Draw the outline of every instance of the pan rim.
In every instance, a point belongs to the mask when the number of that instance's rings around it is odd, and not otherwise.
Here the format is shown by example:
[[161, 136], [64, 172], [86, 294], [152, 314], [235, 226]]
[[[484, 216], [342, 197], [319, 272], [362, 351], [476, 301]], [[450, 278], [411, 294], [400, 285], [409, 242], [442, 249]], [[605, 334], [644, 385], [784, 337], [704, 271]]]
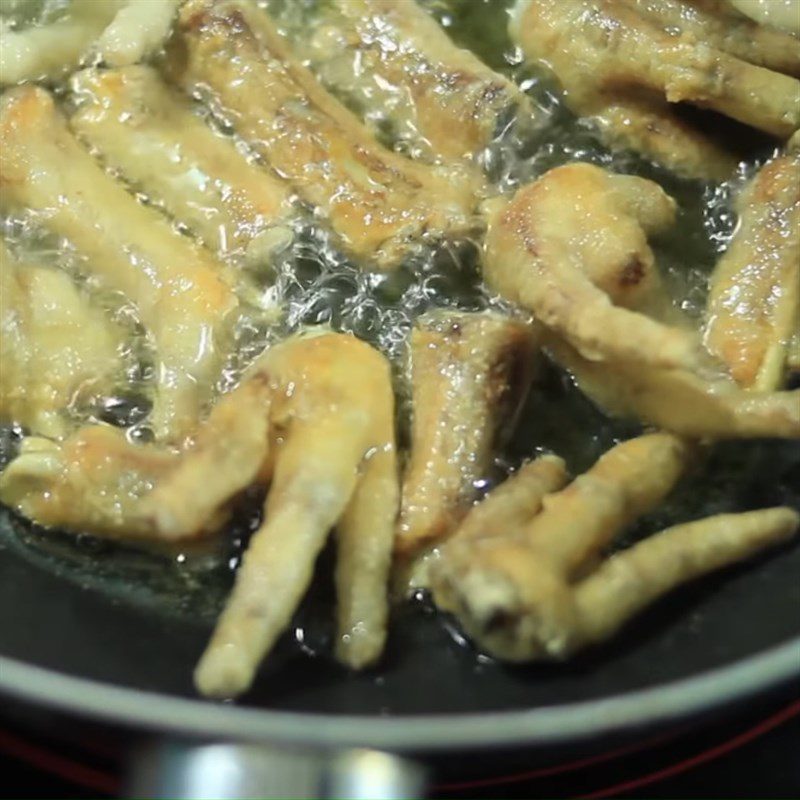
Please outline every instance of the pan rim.
[[408, 715], [389, 717], [275, 711], [209, 702], [123, 687], [68, 675], [0, 655], [0, 694], [97, 721], [186, 737], [317, 748], [366, 747], [402, 752], [430, 752], [510, 745], [544, 746], [562, 744], [647, 726], [658, 726], [732, 703], [800, 677], [800, 635], [780, 645], [728, 665], [679, 680], [595, 700], [520, 710], [457, 714]]

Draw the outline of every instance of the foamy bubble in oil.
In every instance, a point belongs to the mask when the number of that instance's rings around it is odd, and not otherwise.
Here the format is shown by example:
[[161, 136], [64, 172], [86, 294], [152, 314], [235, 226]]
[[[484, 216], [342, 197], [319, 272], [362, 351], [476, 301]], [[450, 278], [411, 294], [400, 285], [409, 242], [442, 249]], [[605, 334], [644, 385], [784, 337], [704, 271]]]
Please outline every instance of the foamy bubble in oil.
[[408, 334], [416, 318], [431, 309], [446, 307], [477, 310], [499, 305], [481, 283], [479, 265], [479, 244], [468, 240], [422, 244], [413, 247], [399, 266], [385, 273], [370, 271], [347, 257], [334, 235], [310, 215], [297, 223], [292, 244], [256, 270], [257, 280], [263, 281], [263, 291], [269, 291], [279, 312], [271, 321], [259, 321], [257, 313], [245, 310], [236, 326], [237, 353], [226, 370], [222, 386], [231, 387], [248, 363], [271, 344], [311, 326], [327, 326], [336, 331], [351, 333], [377, 347], [399, 368]]

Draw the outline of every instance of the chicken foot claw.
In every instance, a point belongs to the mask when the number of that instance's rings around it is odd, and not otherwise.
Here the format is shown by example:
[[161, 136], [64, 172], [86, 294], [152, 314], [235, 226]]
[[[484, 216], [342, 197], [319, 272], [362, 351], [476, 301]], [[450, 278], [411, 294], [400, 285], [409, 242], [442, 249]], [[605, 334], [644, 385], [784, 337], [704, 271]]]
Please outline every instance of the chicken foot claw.
[[486, 478], [491, 465], [492, 448], [509, 419], [513, 419], [530, 386], [538, 338], [534, 328], [526, 323], [496, 314], [446, 311], [434, 313], [419, 320], [411, 335], [410, 357], [412, 421], [410, 454], [403, 482], [401, 508], [396, 541], [396, 550], [407, 556], [446, 538], [477, 498], [476, 482]]
[[548, 63], [564, 87], [568, 104], [578, 113], [596, 118], [610, 143], [630, 146], [678, 171], [705, 178], [723, 179], [733, 159], [706, 134], [682, 122], [670, 108], [680, 101], [708, 108], [784, 140], [800, 126], [800, 80], [800, 47], [793, 36], [758, 26], [720, 5], [677, 0], [654, 3], [643, 0], [520, 0], [513, 16], [511, 33], [529, 59]]
[[[558, 493], [546, 495], [525, 522], [508, 513], [508, 504], [493, 493], [473, 511], [442, 552], [442, 557], [431, 569], [435, 603], [456, 615], [464, 630], [492, 655], [509, 661], [562, 660], [584, 647], [608, 638], [638, 611], [679, 584], [749, 556], [766, 547], [788, 539], [796, 532], [800, 518], [794, 510], [783, 508], [714, 517], [671, 528], [597, 564], [603, 551], [624, 527], [659, 504], [680, 477], [693, 451], [689, 445], [667, 434], [653, 434], [626, 442], [610, 450], [591, 470]], [[500, 487], [506, 497], [521, 496], [513, 485], [525, 476], [522, 472]]]
[[[784, 373], [783, 361], [791, 362], [791, 335], [797, 319], [798, 240], [793, 223], [798, 213], [796, 156], [789, 154], [767, 165], [746, 194], [741, 224], [727, 254], [720, 261], [713, 280], [705, 350], [699, 333], [691, 330], [663, 289], [646, 236], [670, 226], [675, 205], [656, 184], [640, 178], [611, 174], [585, 163], [556, 168], [522, 190], [508, 203], [491, 208], [483, 268], [488, 282], [506, 297], [528, 307], [547, 328], [544, 346], [574, 377], [580, 389], [610, 413], [633, 417], [689, 437], [800, 436], [800, 393], [777, 391]], [[753, 391], [745, 391], [744, 375], [754, 378], [761, 371]]]
[[394, 404], [388, 364], [373, 348], [347, 335], [325, 334], [291, 340], [272, 349], [255, 372], [271, 389], [270, 427], [272, 443], [268, 468], [272, 475], [263, 524], [253, 535], [236, 578], [234, 589], [194, 676], [199, 690], [207, 696], [232, 697], [248, 689], [260, 661], [286, 626], [310, 583], [316, 558], [333, 526], [338, 525], [338, 559], [336, 581], [339, 599], [337, 656], [355, 669], [376, 661], [383, 647], [387, 609], [387, 584], [399, 496], [394, 438]]
[[636, 177], [613, 175], [589, 164], [574, 164], [551, 170], [536, 182], [521, 189], [510, 202], [491, 209], [485, 245], [484, 275], [491, 286], [506, 297], [529, 308], [543, 324], [559, 333], [590, 361], [616, 359], [661, 367], [699, 369], [703, 364], [701, 340], [690, 331], [661, 323], [631, 308], [651, 306], [661, 291], [659, 276], [645, 235], [668, 228], [674, 220], [675, 204], [656, 184]]

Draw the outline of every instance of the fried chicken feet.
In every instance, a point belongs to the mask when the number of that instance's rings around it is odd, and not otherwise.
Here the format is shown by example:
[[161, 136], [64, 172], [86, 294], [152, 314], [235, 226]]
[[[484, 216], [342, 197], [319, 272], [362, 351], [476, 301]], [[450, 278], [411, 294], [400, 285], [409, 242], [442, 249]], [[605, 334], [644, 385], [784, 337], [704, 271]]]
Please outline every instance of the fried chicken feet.
[[546, 63], [555, 73], [567, 94], [567, 101], [578, 114], [594, 117], [611, 144], [631, 147], [681, 173], [719, 180], [730, 174], [735, 158], [674, 114], [669, 104], [686, 102], [714, 110], [784, 140], [800, 126], [800, 82], [794, 76], [800, 75], [800, 43], [793, 36], [764, 28], [716, 2], [680, 0], [521, 0], [516, 8], [511, 33], [529, 59]]
[[345, 97], [358, 108], [376, 134], [388, 125], [393, 139], [415, 158], [436, 162], [471, 161], [483, 151], [515, 113], [523, 125], [535, 124], [536, 112], [526, 95], [509, 79], [489, 68], [469, 51], [456, 46], [434, 19], [414, 0], [332, 0], [308, 14], [298, 3], [287, 3], [289, 14], [300, 17], [288, 27], [298, 53], [308, 60], [325, 85]]
[[196, 685], [204, 695], [231, 698], [247, 689], [260, 662], [289, 621], [310, 583], [316, 558], [334, 525], [337, 529], [338, 658], [356, 669], [376, 661], [383, 647], [387, 614], [387, 585], [399, 495], [394, 434], [394, 402], [388, 362], [371, 347], [348, 335], [328, 333], [292, 338], [272, 348], [253, 367], [240, 386], [218, 403], [191, 446], [181, 454], [158, 446], [133, 446], [117, 431], [99, 426], [80, 432], [61, 445], [29, 439], [19, 457], [0, 476], [0, 500], [37, 522], [105, 535], [176, 542], [220, 528], [229, 502], [240, 492], [256, 482], [270, 482], [263, 524], [253, 535], [236, 578], [236, 584], [196, 673]]
[[46, 436], [60, 437], [68, 430], [63, 413], [79, 393], [108, 387], [121, 368], [122, 331], [106, 317], [73, 283], [67, 274], [38, 264], [17, 261], [0, 238], [0, 420], [20, 424], [30, 432]]
[[339, 637], [336, 654], [345, 663], [358, 669], [374, 661], [382, 650], [387, 612], [386, 591], [398, 498], [392, 391], [388, 363], [369, 346], [347, 335], [327, 334], [275, 346], [250, 380], [264, 381], [271, 389], [270, 426], [272, 484], [265, 508], [265, 522], [251, 539], [232, 594], [196, 672], [196, 683], [203, 694], [220, 697], [237, 695], [248, 687], [259, 662], [285, 627], [310, 582], [315, 559], [334, 524], [338, 529], [338, 561], [336, 573]]
[[379, 268], [392, 268], [420, 237], [467, 233], [472, 228], [475, 199], [471, 188], [454, 179], [452, 171], [437, 172], [434, 167], [412, 162], [380, 146], [355, 116], [330, 95], [296, 57], [266, 12], [247, 0], [191, 0], [181, 9], [176, 47], [183, 48], [174, 60], [173, 79], [188, 92], [205, 91], [229, 120], [237, 132], [279, 176], [289, 182], [303, 199], [328, 220], [349, 252]]
[[204, 403], [209, 399], [221, 365], [221, 331], [226, 316], [237, 302], [225, 278], [225, 268], [211, 253], [174, 231], [158, 211], [140, 204], [103, 170], [71, 134], [50, 93], [27, 84], [4, 93], [0, 106], [0, 206], [4, 210], [28, 210], [42, 227], [64, 238], [86, 259], [82, 266], [103, 290], [119, 292], [137, 308], [141, 320], [154, 341], [156, 354], [157, 388], [152, 415], [153, 427], [159, 437], [177, 440], [195, 426]]
[[706, 346], [729, 367], [732, 376], [742, 387], [765, 391], [782, 385], [791, 340], [800, 329], [800, 134], [793, 139], [788, 152], [767, 163], [736, 200], [739, 222], [735, 236], [712, 274], [707, 307]]
[[[529, 308], [549, 330], [547, 347], [573, 375], [582, 390], [612, 413], [634, 417], [686, 436], [720, 438], [730, 436], [800, 436], [800, 392], [744, 392], [727, 374], [727, 367], [702, 348], [699, 335], [684, 325], [657, 321], [669, 304], [665, 301], [646, 234], [663, 229], [671, 222], [674, 204], [656, 184], [639, 178], [610, 174], [592, 165], [576, 164], [554, 169], [522, 190], [507, 204], [495, 208], [487, 233], [484, 269], [487, 281], [505, 296]], [[776, 265], [792, 253], [792, 233], [780, 234], [786, 224], [773, 214], [773, 228], [760, 229], [759, 241], [774, 248], [763, 252], [765, 264]], [[788, 260], [784, 269], [774, 268], [781, 282], [797, 265]], [[776, 297], [790, 298], [791, 288], [776, 287]], [[765, 284], [770, 280], [763, 270], [754, 272]], [[769, 297], [770, 291], [761, 284], [758, 293]], [[738, 236], [752, 237], [745, 227]]]
[[395, 548], [408, 557], [429, 544], [443, 541], [477, 498], [477, 482], [487, 477], [498, 432], [513, 419], [530, 386], [538, 337], [530, 325], [495, 314], [456, 312], [437, 312], [420, 320], [411, 335], [410, 362], [412, 401], [411, 451], [403, 482], [401, 509]]
[[611, 449], [588, 471], [559, 492], [542, 496], [543, 477], [553, 472], [557, 489], [562, 467], [558, 459], [541, 459], [527, 466], [477, 505], [451, 540], [443, 547], [441, 558], [431, 569], [434, 598], [439, 607], [454, 613], [466, 632], [488, 653], [508, 661], [559, 660], [612, 635], [643, 607], [682, 583], [745, 558], [796, 534], [800, 517], [793, 509], [781, 508], [712, 517], [663, 531], [601, 562], [602, 553], [628, 524], [659, 505], [684, 471], [693, 449], [672, 435], [659, 433], [632, 439]]
[[249, 163], [232, 142], [219, 136], [193, 112], [190, 100], [165, 84], [153, 67], [132, 66], [114, 70], [85, 70], [72, 77], [71, 86], [80, 108], [68, 119], [70, 128], [100, 154], [107, 165], [115, 169], [138, 190], [143, 192], [222, 257], [232, 256], [255, 262], [263, 250], [259, 244], [289, 212], [289, 187], [267, 171]]

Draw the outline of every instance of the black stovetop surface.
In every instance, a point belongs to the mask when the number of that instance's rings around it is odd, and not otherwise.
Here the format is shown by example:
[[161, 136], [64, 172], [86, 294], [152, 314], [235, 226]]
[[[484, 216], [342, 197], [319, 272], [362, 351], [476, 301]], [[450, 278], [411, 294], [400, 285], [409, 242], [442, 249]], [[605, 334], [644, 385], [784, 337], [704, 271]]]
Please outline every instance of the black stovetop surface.
[[[616, 798], [800, 798], [800, 685], [778, 697], [753, 702], [720, 721], [695, 725], [665, 739], [643, 742], [621, 750], [596, 753], [590, 757], [553, 761], [527, 768], [524, 754], [517, 756], [513, 767], [492, 768], [491, 760], [478, 776], [469, 757], [460, 768], [458, 760], [449, 761], [445, 771], [434, 775], [434, 797], [449, 798]], [[0, 710], [0, 796], [11, 798], [96, 798], [120, 796], [127, 751], [123, 740], [101, 737], [78, 744], [64, 745], [57, 731], [32, 733], [18, 722], [5, 720]]]

